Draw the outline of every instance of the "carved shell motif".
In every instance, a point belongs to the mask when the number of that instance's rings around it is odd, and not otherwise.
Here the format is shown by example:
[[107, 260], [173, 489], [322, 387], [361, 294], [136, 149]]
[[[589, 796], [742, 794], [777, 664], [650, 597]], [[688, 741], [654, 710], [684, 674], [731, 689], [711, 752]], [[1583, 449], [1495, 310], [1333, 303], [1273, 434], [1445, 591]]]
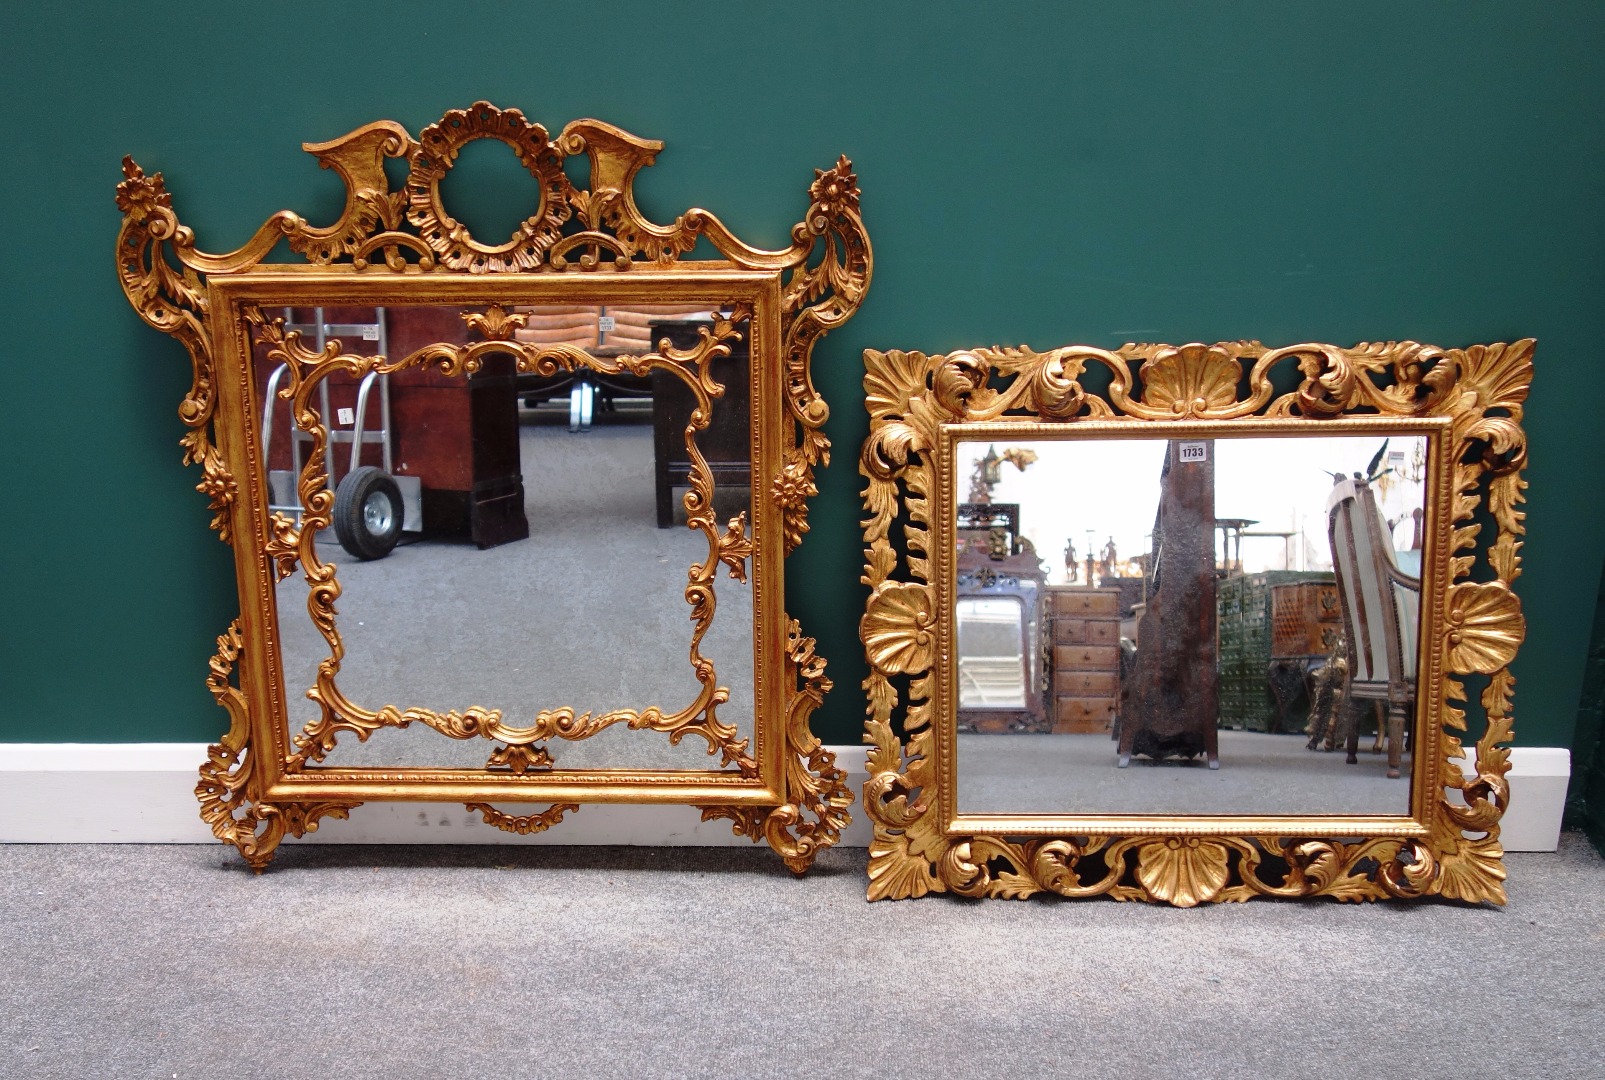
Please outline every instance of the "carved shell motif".
[[1241, 365], [1221, 346], [1196, 344], [1163, 348], [1143, 364], [1140, 372], [1144, 388], [1142, 402], [1150, 408], [1166, 410], [1178, 419], [1199, 418], [1230, 407], [1237, 401], [1237, 385], [1241, 372]]
[[1214, 898], [1228, 881], [1227, 849], [1223, 845], [1195, 837], [1173, 838], [1143, 845], [1139, 850], [1138, 880], [1151, 896], [1179, 907], [1190, 907]]
[[889, 583], [878, 588], [870, 600], [861, 624], [862, 635], [871, 664], [884, 674], [917, 673], [930, 669], [934, 659], [936, 624], [927, 588], [923, 585]]
[[1495, 583], [1467, 583], [1458, 584], [1451, 590], [1448, 615], [1449, 664], [1455, 672], [1491, 674], [1511, 663], [1524, 636], [1524, 621], [1519, 600], [1506, 585]]

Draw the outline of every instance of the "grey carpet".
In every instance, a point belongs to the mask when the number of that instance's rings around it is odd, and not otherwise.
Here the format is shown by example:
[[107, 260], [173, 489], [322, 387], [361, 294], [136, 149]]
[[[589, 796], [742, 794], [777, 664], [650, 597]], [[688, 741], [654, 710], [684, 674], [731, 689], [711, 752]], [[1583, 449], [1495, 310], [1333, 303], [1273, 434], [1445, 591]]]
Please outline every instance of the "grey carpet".
[[1305, 736], [1223, 730], [1219, 733], [1220, 769], [1208, 770], [1203, 758], [1153, 760], [1134, 756], [1126, 769], [1116, 769], [1116, 743], [1107, 734], [964, 734], [958, 736], [958, 805], [963, 812], [1068, 813], [1311, 814], [1408, 814], [1410, 760], [1404, 759], [1404, 779], [1386, 779], [1386, 754], [1371, 754], [1371, 737], [1363, 738], [1357, 765], [1346, 765], [1344, 753], [1309, 752]]
[[797, 881], [764, 849], [286, 847], [268, 874], [256, 879], [222, 847], [0, 847], [0, 1077], [159, 1078], [800, 1077], [1599, 1077], [1605, 1048], [1605, 865], [1579, 837], [1568, 835], [1559, 854], [1512, 854], [1509, 907], [1261, 902], [1187, 910], [1103, 901], [966, 902], [944, 897], [877, 905], [864, 902], [864, 851], [828, 852], [811, 876]]
[[[482, 551], [465, 541], [409, 541], [382, 560], [358, 563], [332, 541], [320, 544], [320, 557], [335, 564], [342, 589], [336, 622], [347, 650], [337, 682], [348, 698], [368, 708], [421, 706], [440, 712], [477, 705], [502, 709], [508, 723], [527, 725], [538, 711], [565, 705], [592, 712], [657, 705], [670, 713], [688, 706], [700, 691], [688, 658], [692, 625], [684, 594], [689, 567], [708, 558], [706, 536], [683, 525], [656, 529], [650, 412], [600, 413], [592, 431], [571, 435], [564, 415], [524, 410], [521, 447], [531, 538]], [[730, 578], [722, 565], [715, 580], [716, 612], [701, 647], [731, 695], [717, 716], [751, 738], [753, 710], [752, 588]], [[702, 739], [688, 739], [675, 746], [664, 735], [615, 726], [586, 741], [551, 743], [559, 768], [707, 769], [719, 767]], [[491, 745], [482, 740], [455, 741], [415, 724], [380, 732], [363, 744], [346, 734], [327, 765], [483, 767]], [[306, 615], [306, 583], [299, 573], [279, 586], [286, 673], [296, 731], [316, 712], [296, 688], [310, 687], [328, 646]], [[736, 503], [722, 498], [715, 508], [731, 514], [747, 507], [743, 488]]]

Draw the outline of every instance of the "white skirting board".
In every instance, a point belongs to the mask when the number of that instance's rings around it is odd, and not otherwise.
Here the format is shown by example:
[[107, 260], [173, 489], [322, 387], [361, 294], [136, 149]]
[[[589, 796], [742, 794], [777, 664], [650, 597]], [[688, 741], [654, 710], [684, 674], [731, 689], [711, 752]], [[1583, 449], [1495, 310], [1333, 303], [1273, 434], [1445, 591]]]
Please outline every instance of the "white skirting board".
[[[0, 744], [0, 843], [217, 843], [208, 826], [200, 820], [194, 789], [207, 748], [203, 744]], [[317, 831], [286, 843], [394, 844], [535, 844], [656, 846], [752, 846], [753, 840], [733, 834], [729, 819], [701, 822], [701, 812], [688, 806], [585, 804], [547, 832], [525, 837], [498, 830], [460, 803], [370, 802], [352, 811], [349, 820], [324, 818]], [[866, 776], [864, 746], [833, 747], [854, 797], [851, 822], [840, 843], [867, 848], [871, 832], [857, 804]], [[502, 808], [519, 813], [514, 803]]]
[[[0, 843], [215, 843], [199, 815], [194, 793], [197, 766], [206, 758], [203, 744], [0, 744]], [[362, 844], [427, 844], [434, 843], [683, 846], [751, 845], [751, 840], [733, 835], [728, 820], [700, 821], [700, 812], [690, 807], [587, 804], [545, 834], [517, 837], [484, 824], [479, 815], [455, 803], [368, 803], [353, 811], [350, 820], [327, 820], [319, 830], [296, 842]], [[1569, 751], [1563, 748], [1517, 747], [1512, 750], [1511, 806], [1503, 821], [1502, 842], [1508, 851], [1555, 851], [1570, 771]], [[832, 747], [856, 800], [841, 845], [867, 848], [871, 831], [857, 801], [866, 777], [864, 747]]]

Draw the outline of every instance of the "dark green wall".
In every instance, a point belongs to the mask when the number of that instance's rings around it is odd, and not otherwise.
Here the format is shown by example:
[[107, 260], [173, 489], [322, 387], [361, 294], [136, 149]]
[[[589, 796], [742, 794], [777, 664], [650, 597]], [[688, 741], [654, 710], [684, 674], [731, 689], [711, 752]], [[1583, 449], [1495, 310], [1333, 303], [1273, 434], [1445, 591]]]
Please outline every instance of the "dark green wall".
[[594, 115], [670, 146], [642, 181], [643, 204], [660, 219], [700, 202], [752, 242], [781, 245], [814, 170], [846, 151], [858, 168], [878, 264], [863, 312], [816, 352], [816, 380], [832, 405], [837, 457], [822, 477], [812, 532], [791, 568], [792, 610], [817, 637], [838, 685], [817, 723], [828, 742], [855, 742], [860, 718], [858, 479], [861, 349], [1257, 337], [1272, 343], [1412, 337], [1448, 346], [1536, 335], [1538, 373], [1529, 408], [1532, 466], [1523, 596], [1530, 635], [1517, 667], [1519, 742], [1571, 744], [1605, 533], [1598, 343], [1605, 339], [1605, 126], [1600, 123], [1605, 12], [1598, 4], [1096, 4], [1031, 7], [918, 2], [773, 4], [727, 3], [225, 5], [187, 2], [8, 5], [0, 18], [0, 100], [6, 113], [3, 462], [8, 533], [0, 582], [0, 740], [209, 740], [224, 722], [200, 684], [215, 636], [236, 612], [230, 563], [178, 458], [175, 407], [189, 380], [183, 351], [136, 320], [114, 282], [111, 255], [121, 154], [167, 174], [181, 217], [210, 251], [233, 247], [280, 207], [326, 221], [336, 210], [339, 184], [296, 147], [386, 117], [416, 129], [478, 97], [521, 108], [550, 127]]
[[1605, 853], [1605, 741], [1601, 740], [1605, 732], [1605, 576], [1601, 577], [1576, 720], [1576, 727], [1572, 744], [1573, 775], [1569, 787], [1565, 818], [1567, 825], [1583, 828]]

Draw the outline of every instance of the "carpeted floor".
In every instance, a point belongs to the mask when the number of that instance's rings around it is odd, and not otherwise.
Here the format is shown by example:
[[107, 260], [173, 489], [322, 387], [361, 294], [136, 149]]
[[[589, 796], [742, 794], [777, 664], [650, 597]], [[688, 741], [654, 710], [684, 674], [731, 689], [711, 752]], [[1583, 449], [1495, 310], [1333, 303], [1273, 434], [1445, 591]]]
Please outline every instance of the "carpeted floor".
[[946, 897], [866, 904], [863, 850], [828, 852], [808, 878], [794, 880], [767, 849], [287, 847], [259, 879], [221, 846], [0, 847], [0, 1076], [38, 1078], [474, 1078], [1169, 1077], [1599, 1077], [1605, 1054], [1605, 865], [1579, 836], [1568, 834], [1559, 853], [1509, 855], [1511, 904], [1502, 909], [1439, 904], [1248, 903], [1186, 910], [1104, 901], [965, 902]]

